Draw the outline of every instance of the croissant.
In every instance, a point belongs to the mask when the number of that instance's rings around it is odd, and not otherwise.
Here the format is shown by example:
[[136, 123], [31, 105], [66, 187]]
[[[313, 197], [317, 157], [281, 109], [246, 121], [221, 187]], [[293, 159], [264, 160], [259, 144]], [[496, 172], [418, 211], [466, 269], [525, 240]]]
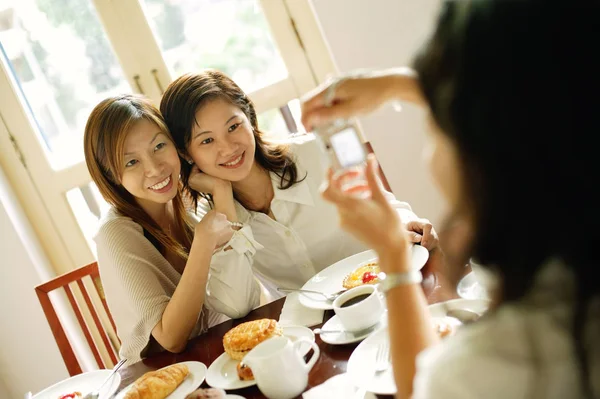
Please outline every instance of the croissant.
[[169, 395], [182, 383], [189, 373], [187, 365], [177, 364], [159, 370], [148, 372], [143, 375], [136, 380], [133, 386], [127, 393], [124, 399], [164, 399]]

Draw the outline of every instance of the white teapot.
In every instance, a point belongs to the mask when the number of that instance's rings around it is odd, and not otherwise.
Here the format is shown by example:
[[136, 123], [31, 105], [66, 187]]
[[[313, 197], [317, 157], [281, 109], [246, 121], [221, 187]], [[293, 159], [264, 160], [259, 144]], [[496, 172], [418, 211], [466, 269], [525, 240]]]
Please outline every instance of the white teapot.
[[[305, 338], [300, 338], [293, 343], [286, 337], [281, 336], [268, 339], [256, 346], [241, 361], [250, 367], [260, 391], [269, 399], [289, 399], [294, 398], [301, 394], [308, 384], [308, 374], [320, 356], [320, 350], [315, 343]], [[302, 346], [306, 344], [310, 345], [314, 352], [306, 364], [300, 351]]]

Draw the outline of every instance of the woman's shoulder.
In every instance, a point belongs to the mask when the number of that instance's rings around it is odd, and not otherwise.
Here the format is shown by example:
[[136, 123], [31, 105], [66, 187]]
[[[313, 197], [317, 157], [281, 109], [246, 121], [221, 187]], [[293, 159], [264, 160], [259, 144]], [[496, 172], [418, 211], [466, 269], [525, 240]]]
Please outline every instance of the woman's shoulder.
[[97, 231], [94, 237], [95, 241], [99, 238], [106, 238], [112, 236], [122, 236], [125, 234], [129, 235], [131, 233], [143, 235], [143, 228], [131, 218], [122, 214], [115, 208], [111, 207], [107, 211], [100, 219]]

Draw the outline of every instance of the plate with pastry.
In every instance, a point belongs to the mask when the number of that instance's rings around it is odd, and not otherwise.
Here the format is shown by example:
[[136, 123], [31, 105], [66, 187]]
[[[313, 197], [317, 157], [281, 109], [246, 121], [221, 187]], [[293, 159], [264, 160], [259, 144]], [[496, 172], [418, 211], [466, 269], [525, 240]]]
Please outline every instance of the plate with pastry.
[[206, 377], [207, 367], [203, 363], [196, 361], [186, 361], [167, 366], [157, 370], [147, 372], [117, 394], [116, 399], [131, 399], [143, 397], [150, 399], [185, 399], [187, 395], [196, 390], [202, 383]]
[[[61, 381], [33, 395], [32, 399], [54, 399], [63, 398], [82, 399], [83, 396], [99, 387], [107, 377], [111, 374], [111, 370], [95, 370], [76, 375]], [[111, 397], [117, 390], [121, 382], [120, 374], [115, 373], [113, 378], [106, 384], [102, 388], [99, 393], [103, 397]]]
[[[292, 341], [302, 337], [314, 340], [314, 335], [310, 329], [302, 326], [288, 326], [282, 327], [275, 319], [260, 319], [242, 323], [231, 329], [224, 335], [223, 340], [224, 352], [209, 366], [206, 379], [207, 384], [212, 387], [228, 390], [240, 389], [256, 384], [251, 369], [242, 362], [243, 357], [258, 344], [272, 337], [285, 335]], [[306, 353], [311, 349], [307, 346]]]
[[[337, 293], [343, 290], [352, 288], [366, 284], [379, 284], [378, 274], [380, 271], [376, 252], [372, 250], [368, 250], [343, 259], [324, 269], [309, 280], [301, 288], [304, 290], [316, 291], [327, 294]], [[301, 304], [309, 308], [325, 310], [333, 309], [333, 301], [325, 299], [322, 295], [308, 293], [300, 293], [299, 300]], [[413, 270], [421, 270], [427, 261], [429, 256], [428, 250], [420, 245], [413, 245], [411, 251], [411, 259]]]

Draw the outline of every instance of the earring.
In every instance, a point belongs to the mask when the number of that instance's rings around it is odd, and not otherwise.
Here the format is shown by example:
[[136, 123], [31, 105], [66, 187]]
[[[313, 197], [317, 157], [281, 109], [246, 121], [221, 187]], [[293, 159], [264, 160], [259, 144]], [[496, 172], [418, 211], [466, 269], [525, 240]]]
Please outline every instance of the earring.
[[191, 159], [189, 159], [187, 160], [188, 164], [193, 165], [194, 161]]

